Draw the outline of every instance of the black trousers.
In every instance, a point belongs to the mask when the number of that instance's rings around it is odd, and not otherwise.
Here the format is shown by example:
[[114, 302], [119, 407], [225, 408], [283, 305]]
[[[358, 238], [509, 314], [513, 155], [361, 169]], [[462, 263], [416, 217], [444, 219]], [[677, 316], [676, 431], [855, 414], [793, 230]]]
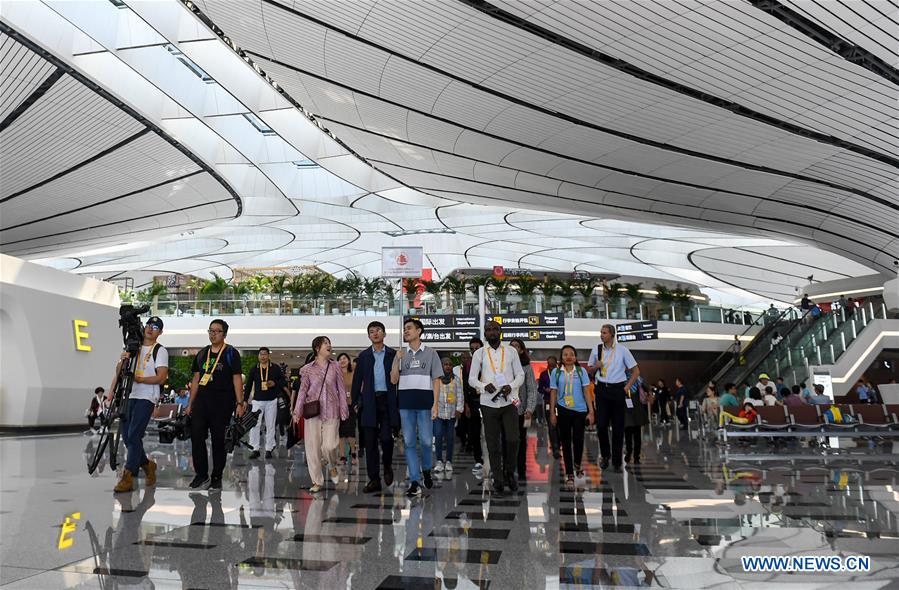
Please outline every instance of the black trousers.
[[[517, 408], [511, 404], [500, 409], [481, 405], [481, 410], [491, 469], [494, 485], [499, 486], [512, 481], [517, 460], [519, 439]], [[505, 445], [502, 443], [505, 436]]]
[[[392, 466], [394, 442], [391, 427], [386, 395], [382, 395], [375, 398], [376, 418], [376, 427], [363, 427], [363, 437], [368, 475], [371, 480], [380, 480], [380, 463], [382, 456], [385, 467]], [[377, 447], [380, 441], [380, 453]]]
[[642, 440], [642, 426], [636, 425], [638, 426], [629, 426], [625, 428], [625, 439], [626, 455], [633, 455], [634, 459], [640, 459]]
[[676, 411], [676, 415], [680, 423], [683, 428], [688, 428], [688, 421], [687, 406], [685, 405], [682, 407], [677, 407]]
[[588, 413], [575, 411], [559, 406], [557, 410], [557, 423], [558, 435], [561, 442], [564, 465], [566, 475], [573, 475], [575, 471], [575, 466], [580, 466], [583, 455], [586, 420]]
[[[191, 434], [193, 463], [195, 474], [204, 476], [209, 475], [214, 478], [222, 478], [226, 460], [225, 443], [225, 432], [235, 410], [236, 402], [233, 395], [217, 395], [206, 391], [198, 394], [194, 402], [191, 417]], [[213, 467], [209, 474], [208, 451], [206, 443], [207, 435], [211, 435]]]
[[660, 394], [657, 399], [657, 401], [659, 408], [659, 421], [666, 423], [670, 421], [670, 395]]
[[483, 463], [483, 454], [481, 440], [481, 429], [482, 425], [481, 408], [480, 403], [473, 403], [469, 402], [470, 414], [468, 418], [468, 443], [471, 448], [475, 463]]
[[[626, 408], [624, 386], [626, 382], [614, 383], [606, 383], [598, 382], [596, 386], [596, 401], [597, 433], [600, 445], [601, 458], [612, 461], [613, 465], [622, 465], [625, 414]], [[609, 439], [609, 429], [611, 425], [611, 447]]]

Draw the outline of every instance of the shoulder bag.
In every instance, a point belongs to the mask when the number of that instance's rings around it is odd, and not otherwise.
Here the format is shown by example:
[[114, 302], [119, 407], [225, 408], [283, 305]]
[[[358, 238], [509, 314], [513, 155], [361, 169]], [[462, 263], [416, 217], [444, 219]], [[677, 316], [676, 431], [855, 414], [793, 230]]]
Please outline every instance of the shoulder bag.
[[330, 367], [330, 360], [326, 366], [325, 374], [323, 377], [322, 384], [318, 398], [313, 401], [306, 401], [303, 405], [303, 418], [308, 420], [309, 419], [318, 417], [320, 414], [320, 401], [325, 385]]

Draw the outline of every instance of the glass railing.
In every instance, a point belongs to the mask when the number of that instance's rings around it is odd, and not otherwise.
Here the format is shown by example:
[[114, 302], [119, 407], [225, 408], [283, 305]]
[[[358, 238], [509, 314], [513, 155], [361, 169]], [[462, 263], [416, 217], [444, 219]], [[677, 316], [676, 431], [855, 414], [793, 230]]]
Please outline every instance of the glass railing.
[[[563, 313], [566, 318], [648, 320], [748, 325], [764, 321], [765, 313], [756, 309], [703, 305], [662, 305], [657, 302], [643, 302], [638, 306], [611, 304], [602, 300], [588, 303], [580, 296], [565, 298], [558, 296], [546, 299], [539, 294], [527, 297], [513, 295], [496, 297], [491, 294], [486, 300], [487, 313]], [[354, 316], [395, 316], [400, 314], [400, 299], [339, 296], [305, 297], [264, 295], [244, 298], [206, 296], [199, 299], [160, 299], [152, 308], [153, 313], [162, 316], [297, 315]], [[441, 314], [478, 314], [478, 302], [475, 294], [455, 295], [443, 294], [439, 296], [426, 293], [415, 297], [403, 298], [403, 313], [428, 315]]]
[[522, 296], [513, 294], [497, 296], [492, 294], [486, 298], [488, 313], [562, 313], [566, 318], [676, 321], [699, 322], [723, 324], [751, 325], [764, 316], [764, 311], [755, 308], [733, 307], [699, 304], [665, 304], [655, 301], [642, 301], [638, 304], [634, 304], [625, 299], [616, 302], [599, 297], [588, 299], [581, 295], [544, 297], [540, 294]]

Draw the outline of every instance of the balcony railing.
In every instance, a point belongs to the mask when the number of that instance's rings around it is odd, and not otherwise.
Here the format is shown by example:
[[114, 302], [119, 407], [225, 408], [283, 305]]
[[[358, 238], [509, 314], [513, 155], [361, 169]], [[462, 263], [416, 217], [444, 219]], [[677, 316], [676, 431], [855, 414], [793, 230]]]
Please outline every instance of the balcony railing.
[[[546, 298], [539, 294], [523, 297], [515, 294], [504, 296], [487, 296], [485, 313], [562, 313], [567, 318], [676, 321], [751, 325], [763, 317], [765, 312], [755, 309], [698, 304], [663, 305], [655, 301], [643, 302], [636, 306], [621, 302], [611, 303], [598, 298], [589, 302], [579, 295], [572, 297], [555, 296]], [[153, 313], [162, 316], [193, 316], [204, 317], [246, 315], [268, 316], [273, 315], [320, 316], [400, 316], [399, 299], [331, 296], [321, 297], [294, 297], [287, 295], [263, 295], [244, 298], [206, 296], [200, 299], [160, 299], [153, 307]], [[417, 297], [403, 299], [403, 314], [478, 314], [478, 303], [476, 295], [467, 292], [465, 295], [442, 295], [424, 294]]]

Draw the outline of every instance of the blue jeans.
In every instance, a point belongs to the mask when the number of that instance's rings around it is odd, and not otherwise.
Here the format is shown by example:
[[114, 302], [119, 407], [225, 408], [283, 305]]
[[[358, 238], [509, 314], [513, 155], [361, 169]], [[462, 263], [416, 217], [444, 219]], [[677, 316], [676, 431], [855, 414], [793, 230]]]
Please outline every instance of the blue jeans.
[[[438, 418], [433, 421], [434, 434], [436, 445], [436, 457], [438, 461], [442, 461], [451, 462], [453, 454], [455, 419], [444, 419]], [[446, 448], [446, 454], [444, 460], [444, 444]]]
[[142, 439], [154, 409], [154, 404], [148, 400], [140, 399], [129, 399], [128, 404], [126, 420], [123, 426], [123, 439], [127, 452], [127, 456], [125, 466], [133, 475], [137, 475], [141, 466], [149, 462], [144, 450]]
[[[412, 482], [419, 482], [421, 471], [430, 471], [432, 467], [432, 450], [433, 426], [430, 409], [421, 410], [399, 409], [402, 426], [406, 458]], [[421, 461], [416, 448], [416, 437], [421, 447]]]

